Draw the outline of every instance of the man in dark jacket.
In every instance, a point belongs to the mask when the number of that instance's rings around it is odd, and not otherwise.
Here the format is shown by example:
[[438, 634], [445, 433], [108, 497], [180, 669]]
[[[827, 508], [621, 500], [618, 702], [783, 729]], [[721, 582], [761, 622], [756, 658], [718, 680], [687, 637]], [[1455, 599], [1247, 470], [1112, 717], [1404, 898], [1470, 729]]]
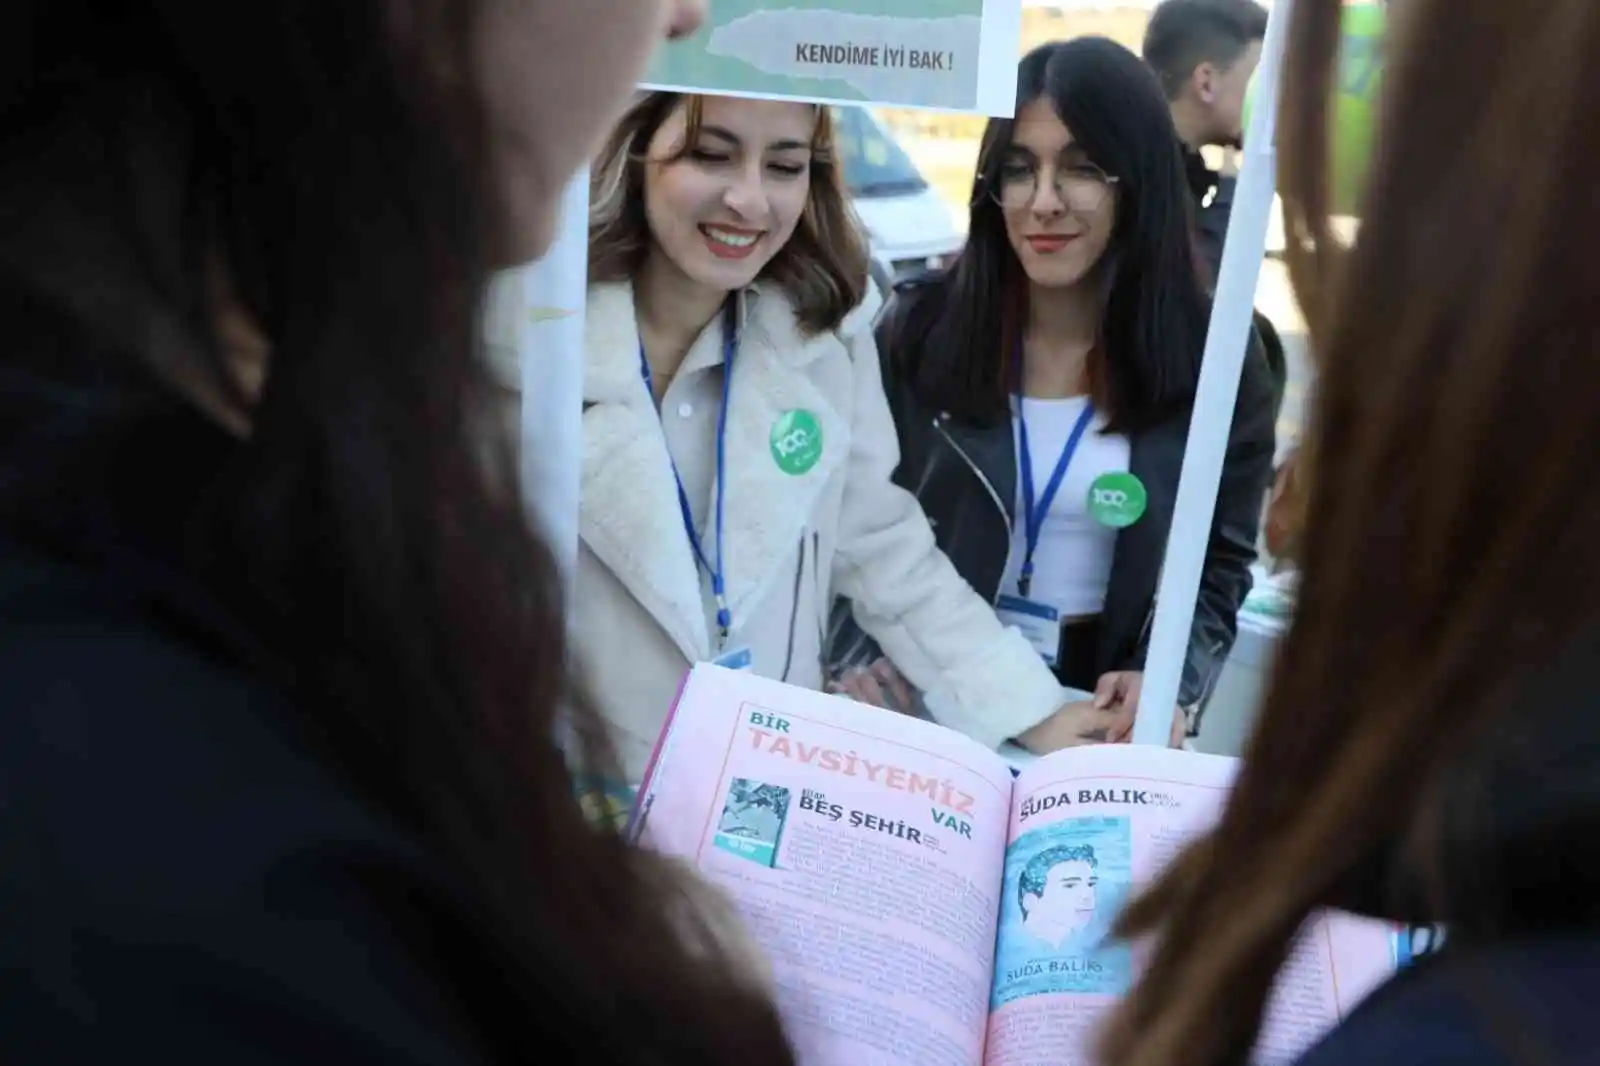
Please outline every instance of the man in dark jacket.
[[[1163, 0], [1152, 14], [1143, 43], [1143, 56], [1160, 78], [1181, 143], [1187, 175], [1196, 203], [1197, 247], [1213, 286], [1218, 278], [1237, 176], [1212, 170], [1201, 155], [1204, 148], [1217, 145], [1232, 152], [1241, 145], [1245, 94], [1260, 59], [1268, 12], [1254, 0]], [[1257, 311], [1254, 318], [1281, 401], [1288, 374], [1283, 344], [1271, 322]]]
[[1200, 152], [1209, 145], [1235, 149], [1241, 144], [1245, 94], [1260, 58], [1268, 12], [1253, 0], [1164, 0], [1154, 11], [1144, 37], [1143, 56], [1160, 77], [1184, 151], [1187, 172], [1197, 200], [1201, 250], [1214, 280], [1219, 266], [1234, 192], [1235, 176], [1210, 170]]

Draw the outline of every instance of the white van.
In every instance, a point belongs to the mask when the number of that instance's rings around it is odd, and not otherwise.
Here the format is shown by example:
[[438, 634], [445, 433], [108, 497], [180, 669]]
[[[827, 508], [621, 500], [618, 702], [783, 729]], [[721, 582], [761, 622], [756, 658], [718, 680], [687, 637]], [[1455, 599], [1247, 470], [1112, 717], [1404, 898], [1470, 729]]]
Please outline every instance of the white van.
[[834, 107], [835, 145], [845, 183], [870, 239], [875, 280], [887, 290], [895, 280], [947, 265], [964, 244], [964, 237], [947, 206], [918, 170], [902, 147], [865, 107]]

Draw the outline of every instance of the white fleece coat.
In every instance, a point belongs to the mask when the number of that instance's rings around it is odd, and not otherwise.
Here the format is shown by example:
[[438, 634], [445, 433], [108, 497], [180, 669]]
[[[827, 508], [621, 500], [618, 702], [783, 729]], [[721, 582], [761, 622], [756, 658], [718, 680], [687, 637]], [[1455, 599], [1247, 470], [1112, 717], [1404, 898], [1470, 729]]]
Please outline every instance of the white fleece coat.
[[[942, 554], [916, 500], [889, 480], [898, 462], [897, 437], [884, 394], [871, 326], [881, 301], [874, 291], [834, 332], [803, 338], [787, 296], [773, 286], [756, 286], [739, 298], [740, 342], [727, 420], [723, 571], [734, 624], [728, 647], [749, 647], [755, 672], [812, 689], [823, 686], [822, 639], [833, 597], [849, 596], [861, 626], [922, 692], [932, 717], [993, 747], [1042, 721], [1067, 699], [1049, 670], [1017, 630], [1002, 627], [989, 603], [972, 591]], [[575, 594], [575, 643], [591, 689], [614, 730], [627, 773], [637, 783], [687, 669], [716, 655], [707, 588], [684, 530], [662, 421], [640, 379], [638, 335], [630, 285], [591, 286], [587, 302], [580, 549]], [[798, 409], [810, 412], [821, 426], [824, 448], [816, 465], [799, 476], [782, 471], [774, 459], [768, 437], [781, 414]]]

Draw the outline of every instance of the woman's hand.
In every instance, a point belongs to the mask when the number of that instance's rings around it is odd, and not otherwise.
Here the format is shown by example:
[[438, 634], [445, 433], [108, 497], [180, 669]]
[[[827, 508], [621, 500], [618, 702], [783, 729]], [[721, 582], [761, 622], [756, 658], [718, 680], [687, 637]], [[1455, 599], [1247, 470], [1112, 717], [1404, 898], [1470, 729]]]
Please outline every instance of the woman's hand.
[[846, 669], [837, 679], [828, 683], [825, 690], [834, 694], [844, 695], [857, 701], [903, 713], [913, 713], [914, 701], [911, 686], [889, 660], [881, 657], [868, 667], [857, 666]]
[[1016, 743], [1035, 754], [1044, 754], [1064, 748], [1109, 742], [1121, 726], [1120, 709], [1097, 707], [1091, 699], [1064, 704], [1049, 718], [1016, 737]]
[[[1097, 683], [1092, 703], [1094, 707], [1117, 713], [1117, 726], [1107, 739], [1113, 743], [1126, 743], [1130, 741], [1134, 723], [1134, 716], [1142, 689], [1142, 671], [1115, 671], [1103, 674]], [[1181, 708], [1174, 708], [1168, 747], [1181, 748], [1187, 734], [1187, 718]]]

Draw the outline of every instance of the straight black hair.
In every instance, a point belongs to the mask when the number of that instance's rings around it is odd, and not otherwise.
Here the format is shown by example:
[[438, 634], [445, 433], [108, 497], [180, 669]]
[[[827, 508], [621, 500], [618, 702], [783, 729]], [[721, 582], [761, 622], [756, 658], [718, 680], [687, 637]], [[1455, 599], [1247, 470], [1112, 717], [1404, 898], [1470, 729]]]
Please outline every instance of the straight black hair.
[[[569, 675], [560, 587], [551, 555], [526, 518], [502, 392], [479, 337], [496, 227], [471, 41], [480, 4], [367, 0], [8, 0], [0, 11], [0, 324], [0, 523], [27, 536], [61, 491], [61, 471], [104, 470], [129, 436], [191, 409], [177, 382], [235, 398], [250, 424], [199, 529], [173, 549], [245, 627], [271, 647], [239, 656], [254, 679], [284, 695], [325, 766], [443, 862], [445, 879], [472, 889], [469, 911], [409, 932], [419, 967], [458, 957], [462, 945], [493, 944], [482, 987], [460, 990], [454, 1019], [487, 1061], [583, 1060], [691, 1064], [792, 1061], [772, 1004], [735, 975], [684, 906], [682, 882], [612, 829], [589, 824], [577, 793], [615, 765], [599, 719]], [[218, 284], [227, 285], [271, 348], [259, 402], [226, 356], [216, 317]], [[172, 487], [171, 469], [131, 471], [197, 511], [201, 486]]]
[[[1192, 198], [1185, 178], [1179, 140], [1155, 77], [1138, 56], [1106, 37], [1085, 37], [1039, 46], [1020, 61], [1017, 108], [1046, 98], [1092, 162], [1118, 180], [1119, 203], [1112, 237], [1096, 273], [1102, 284], [1103, 310], [1090, 371], [1096, 402], [1118, 431], [1140, 429], [1175, 413], [1193, 400], [1209, 317], [1209, 304], [1192, 242]], [[986, 126], [973, 185], [967, 245], [933, 291], [915, 299], [888, 340], [893, 358], [922, 402], [968, 422], [992, 426], [1008, 419], [1015, 382], [1014, 354], [1027, 316], [1028, 281], [1007, 237], [1002, 211], [990, 191], [998, 188], [1003, 158], [1012, 140], [1014, 119], [993, 119]]]

